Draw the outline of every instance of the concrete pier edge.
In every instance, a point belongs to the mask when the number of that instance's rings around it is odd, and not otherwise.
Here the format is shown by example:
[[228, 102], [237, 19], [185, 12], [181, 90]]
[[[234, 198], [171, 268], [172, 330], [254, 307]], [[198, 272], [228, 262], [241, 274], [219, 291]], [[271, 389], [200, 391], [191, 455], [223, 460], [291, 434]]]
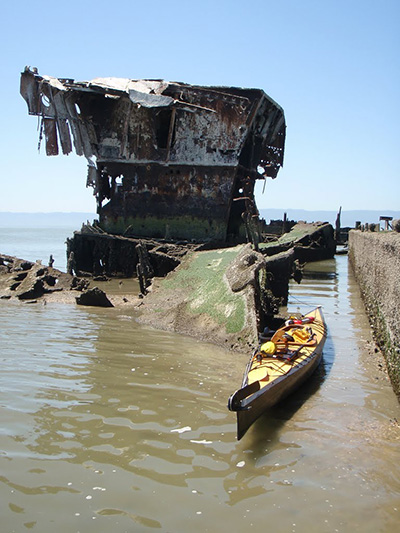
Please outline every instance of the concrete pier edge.
[[400, 323], [399, 319], [400, 305], [400, 233], [394, 232], [364, 232], [353, 230], [349, 232], [349, 260], [357, 281], [360, 288], [366, 311], [372, 328], [375, 341], [381, 350], [385, 358], [388, 372], [393, 388], [400, 401]]

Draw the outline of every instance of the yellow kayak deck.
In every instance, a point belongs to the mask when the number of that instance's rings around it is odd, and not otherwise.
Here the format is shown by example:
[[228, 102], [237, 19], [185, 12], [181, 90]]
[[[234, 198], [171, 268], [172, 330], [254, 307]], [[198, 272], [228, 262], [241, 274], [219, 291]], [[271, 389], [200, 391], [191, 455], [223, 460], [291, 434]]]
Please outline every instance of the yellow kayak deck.
[[[262, 388], [286, 374], [296, 366], [302, 366], [307, 363], [310, 358], [315, 352], [321, 342], [326, 336], [326, 328], [321, 315], [320, 309], [317, 308], [312, 311], [303, 317], [303, 323], [299, 320], [289, 320], [285, 326], [277, 330], [270, 340], [262, 345], [254, 355], [248, 366], [246, 385], [259, 381]], [[275, 348], [275, 353], [267, 353], [263, 351], [263, 347], [271, 348], [271, 342]]]

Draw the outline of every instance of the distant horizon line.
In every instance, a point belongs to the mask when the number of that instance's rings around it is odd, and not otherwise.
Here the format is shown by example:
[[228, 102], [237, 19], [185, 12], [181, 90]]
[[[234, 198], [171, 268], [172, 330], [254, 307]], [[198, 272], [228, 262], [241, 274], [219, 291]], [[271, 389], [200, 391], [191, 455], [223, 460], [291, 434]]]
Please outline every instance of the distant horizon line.
[[[0, 211], [0, 214], [15, 214], [22, 215], [20, 214], [39, 215], [62, 214], [83, 214], [98, 215], [98, 213], [91, 211]], [[311, 209], [292, 207], [259, 207], [258, 210], [261, 211], [271, 210], [272, 211], [294, 211], [317, 212], [325, 212], [330, 213], [334, 212], [336, 213], [340, 210], [336, 209], [327, 209], [317, 208]], [[364, 211], [373, 212], [400, 212], [400, 208], [398, 209], [370, 209], [366, 208], [344, 209], [342, 208], [341, 212], [366, 212]]]
[[92, 214], [96, 215], [97, 213], [90, 211], [0, 211], [0, 214], [27, 214], [31, 215], [38, 214], [42, 215], [55, 214]]

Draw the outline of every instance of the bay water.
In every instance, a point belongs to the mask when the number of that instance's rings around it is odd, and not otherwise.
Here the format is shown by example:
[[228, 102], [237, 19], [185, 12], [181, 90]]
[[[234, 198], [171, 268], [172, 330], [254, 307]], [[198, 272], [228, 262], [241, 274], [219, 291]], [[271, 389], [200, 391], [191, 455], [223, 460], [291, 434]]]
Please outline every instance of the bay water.
[[[28, 305], [14, 300], [0, 302], [0, 501], [1, 531], [74, 532], [86, 533], [159, 531], [172, 533], [229, 531], [322, 532], [396, 532], [400, 524], [399, 406], [378, 356], [373, 354], [371, 334], [358, 289], [345, 256], [308, 265], [301, 285], [291, 284], [288, 312], [303, 311], [322, 304], [328, 328], [328, 336], [321, 365], [304, 387], [261, 417], [238, 443], [235, 416], [226, 407], [228, 396], [240, 386], [247, 358], [191, 338], [143, 327], [137, 323], [135, 313], [122, 308], [102, 309], [48, 302]], [[18, 230], [0, 229], [0, 252], [33, 260], [55, 254], [57, 267], [65, 270], [65, 238], [71, 234], [70, 228]]]

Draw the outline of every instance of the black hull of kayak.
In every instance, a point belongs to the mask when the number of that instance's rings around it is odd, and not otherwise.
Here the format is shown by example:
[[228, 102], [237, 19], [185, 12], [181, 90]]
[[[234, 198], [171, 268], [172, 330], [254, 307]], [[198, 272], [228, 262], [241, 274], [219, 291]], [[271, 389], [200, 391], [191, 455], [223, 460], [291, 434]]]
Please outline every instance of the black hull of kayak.
[[237, 439], [240, 440], [245, 434], [252, 424], [270, 407], [274, 406], [293, 392], [312, 375], [320, 363], [322, 356], [322, 345], [303, 365], [295, 367], [287, 374], [270, 384], [262, 388], [256, 393], [242, 402], [242, 407], [237, 412]]

